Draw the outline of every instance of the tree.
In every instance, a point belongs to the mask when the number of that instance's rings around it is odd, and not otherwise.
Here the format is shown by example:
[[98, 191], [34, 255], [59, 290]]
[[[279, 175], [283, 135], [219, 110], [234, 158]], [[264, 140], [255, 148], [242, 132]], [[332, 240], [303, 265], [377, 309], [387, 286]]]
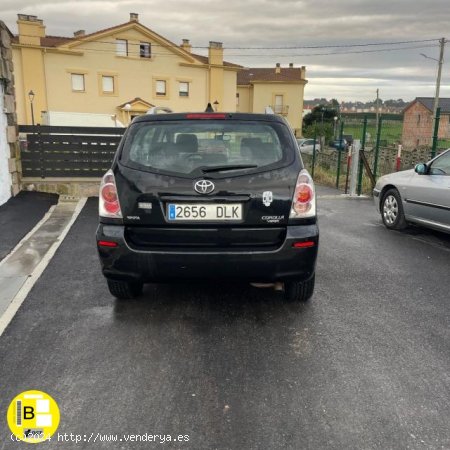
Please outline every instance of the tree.
[[316, 137], [317, 138], [323, 136], [325, 137], [325, 143], [331, 141], [333, 138], [334, 129], [332, 123], [324, 123], [323, 128], [321, 122], [317, 122], [303, 128], [303, 136], [306, 138], [312, 138]]
[[306, 128], [315, 123], [323, 124], [330, 123], [334, 126], [334, 117], [338, 115], [337, 109], [323, 105], [319, 105], [312, 109], [311, 113], [307, 114], [303, 120], [303, 126]]

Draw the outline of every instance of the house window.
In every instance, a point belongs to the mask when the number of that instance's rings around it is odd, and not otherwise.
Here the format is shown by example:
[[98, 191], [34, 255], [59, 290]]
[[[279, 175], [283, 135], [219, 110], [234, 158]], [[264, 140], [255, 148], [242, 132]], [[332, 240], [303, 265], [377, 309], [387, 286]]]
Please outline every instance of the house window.
[[140, 44], [140, 57], [143, 58], [150, 58], [151, 56], [151, 45], [150, 43], [142, 42]]
[[284, 101], [283, 99], [283, 95], [275, 95], [275, 107], [274, 112], [278, 114], [281, 114], [283, 111], [283, 105]]
[[179, 96], [182, 97], [188, 97], [189, 95], [189, 83], [187, 82], [179, 82]]
[[72, 73], [71, 76], [71, 80], [72, 90], [78, 92], [84, 92], [85, 90], [85, 85], [84, 74], [78, 74]]
[[420, 114], [418, 114], [417, 119], [417, 125], [421, 124], [420, 123], [420, 121], [421, 117]]
[[157, 80], [156, 83], [156, 95], [159, 96], [165, 96], [167, 92], [166, 89], [166, 81], [164, 80]]
[[239, 93], [236, 93], [236, 106], [239, 106]]
[[116, 39], [116, 55], [119, 56], [128, 56], [128, 41], [126, 40], [120, 39]]
[[112, 76], [107, 76], [103, 75], [102, 78], [102, 89], [103, 93], [114, 93], [114, 77]]

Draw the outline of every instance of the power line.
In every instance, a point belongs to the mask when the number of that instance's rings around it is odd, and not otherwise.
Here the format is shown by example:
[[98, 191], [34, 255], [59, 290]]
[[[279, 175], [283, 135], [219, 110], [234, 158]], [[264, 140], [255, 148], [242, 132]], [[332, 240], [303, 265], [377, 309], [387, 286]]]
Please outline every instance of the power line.
[[[265, 47], [224, 47], [225, 50], [274, 50], [317, 49], [340, 48], [365, 47], [376, 46], [399, 45], [432, 42], [439, 43], [440, 39], [435, 38], [433, 39], [413, 40], [382, 42], [374, 42], [354, 44], [305, 45]], [[71, 43], [69, 42], [78, 40], [81, 44], [83, 37], [78, 38], [51, 36], [46, 36], [46, 38], [54, 38], [67, 39], [67, 41], [59, 45]], [[174, 48], [181, 49], [182, 47], [176, 44], [170, 45], [171, 44], [166, 45], [151, 43], [151, 47]], [[116, 44], [116, 40], [107, 41], [95, 40], [95, 43], [114, 45]], [[139, 43], [133, 43], [128, 40], [127, 45], [130, 46], [141, 46], [139, 45], [149, 42], [142, 41]], [[196, 49], [208, 49], [210, 46], [197, 46], [191, 45], [191, 48]], [[24, 37], [37, 37], [30, 35], [20, 35]]]
[[[307, 49], [346, 48], [357, 47], [376, 46], [393, 45], [397, 45], [415, 43], [433, 42], [434, 41], [438, 42], [440, 39], [427, 39], [425, 40], [419, 40], [401, 41], [381, 43], [375, 43], [353, 44], [342, 44], [324, 45], [302, 46], [296, 46], [274, 47], [226, 47], [226, 49], [241, 50], [251, 50], [255, 49], [268, 50], [277, 49], [281, 50], [286, 49]], [[194, 47], [197, 48], [206, 48], [204, 47]]]
[[327, 56], [355, 54], [367, 53], [386, 52], [415, 49], [428, 48], [437, 47], [437, 45], [425, 45], [423, 46], [414, 46], [394, 48], [383, 49], [371, 50], [349, 51], [339, 52], [315, 53], [305, 54], [260, 54], [256, 55], [242, 54], [227, 54], [227, 56], [246, 57], [266, 56], [275, 57], [275, 56], [282, 57], [288, 57], [297, 56], [301, 57], [320, 56]]
[[[360, 50], [318, 53], [291, 53], [285, 54], [275, 53], [271, 54], [265, 53], [252, 54], [230, 53], [226, 53], [226, 57], [238, 57], [242, 58], [253, 57], [301, 57], [324, 56], [336, 56], [354, 54], [373, 53], [377, 53], [426, 48], [430, 48], [437, 47], [437, 44], [433, 45], [411, 46], [404, 47], [367, 50]], [[97, 49], [84, 47], [80, 49], [80, 51], [87, 52], [96, 52], [106, 54], [117, 54], [115, 50], [103, 49]], [[169, 57], [178, 57], [174, 54], [152, 52], [150, 56]], [[128, 56], [139, 56], [140, 52], [128, 52]], [[198, 55], [192, 54], [193, 57], [200, 56], [207, 57], [204, 55]], [[142, 57], [143, 61], [148, 58]]]

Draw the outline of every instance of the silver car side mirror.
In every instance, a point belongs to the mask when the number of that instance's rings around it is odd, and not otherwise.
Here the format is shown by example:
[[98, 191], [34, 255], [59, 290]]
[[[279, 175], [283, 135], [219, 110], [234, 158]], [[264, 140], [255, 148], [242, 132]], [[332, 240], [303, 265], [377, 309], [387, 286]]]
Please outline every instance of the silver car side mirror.
[[422, 164], [417, 164], [414, 169], [417, 174], [421, 175], [426, 174], [427, 170], [427, 168], [426, 164], [420, 163]]

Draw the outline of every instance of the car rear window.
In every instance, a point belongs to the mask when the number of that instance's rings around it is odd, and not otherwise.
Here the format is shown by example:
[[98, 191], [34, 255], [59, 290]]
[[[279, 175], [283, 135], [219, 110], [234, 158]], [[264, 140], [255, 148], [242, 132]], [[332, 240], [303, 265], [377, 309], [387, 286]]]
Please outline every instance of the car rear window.
[[184, 120], [174, 121], [139, 122], [131, 126], [122, 150], [121, 163], [135, 168], [154, 171], [196, 176], [214, 171], [230, 174], [234, 171], [239, 172], [256, 171], [283, 165], [292, 159], [292, 143], [289, 129], [285, 125], [275, 122], [219, 120]]

